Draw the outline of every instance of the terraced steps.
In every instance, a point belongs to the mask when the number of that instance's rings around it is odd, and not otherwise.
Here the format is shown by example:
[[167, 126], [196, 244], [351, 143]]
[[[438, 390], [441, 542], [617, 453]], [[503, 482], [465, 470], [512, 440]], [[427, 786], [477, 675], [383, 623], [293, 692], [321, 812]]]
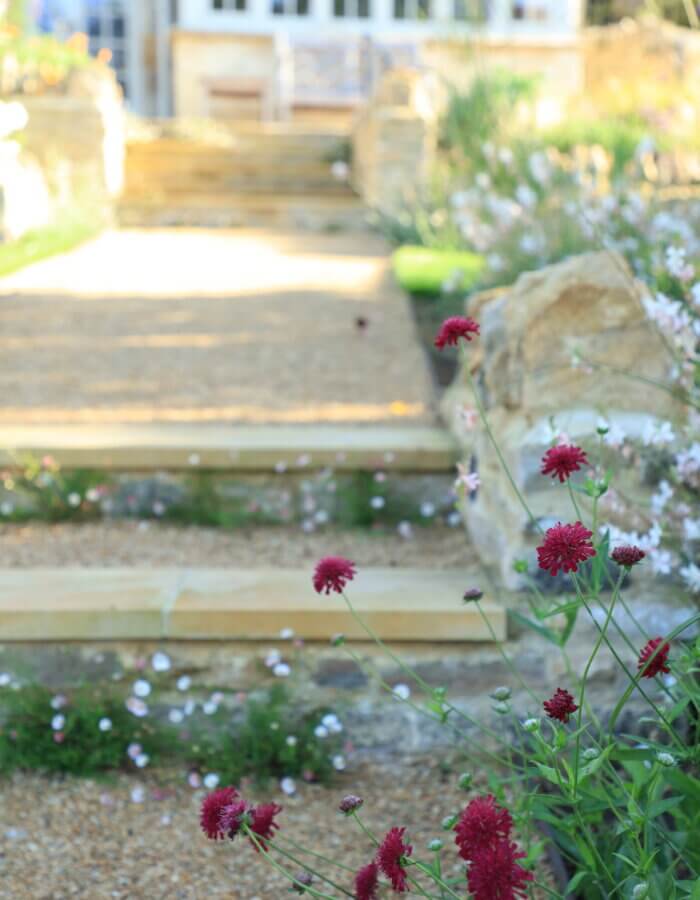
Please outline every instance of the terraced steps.
[[[342, 632], [348, 640], [367, 640], [367, 636], [351, 618], [342, 599], [336, 595], [327, 597], [314, 594], [308, 570], [162, 569], [62, 569], [0, 570], [0, 630], [3, 642], [32, 641], [184, 640], [247, 641], [274, 640], [287, 627], [304, 640], [325, 641]], [[352, 584], [353, 603], [367, 624], [384, 640], [420, 642], [485, 642], [506, 637], [506, 614], [503, 607], [487, 599], [480, 604], [487, 621], [473, 604], [465, 605], [460, 601], [469, 577], [467, 570], [364, 569]]]
[[49, 454], [64, 468], [84, 468], [114, 470], [182, 470], [194, 468], [248, 472], [273, 471], [282, 466], [292, 468], [299, 465], [312, 468], [332, 467], [339, 471], [380, 468], [390, 471], [443, 472], [451, 470], [457, 457], [456, 445], [447, 431], [437, 427], [399, 426], [234, 426], [165, 423], [148, 425], [43, 425], [0, 426], [0, 465], [9, 466], [24, 454], [40, 457]]

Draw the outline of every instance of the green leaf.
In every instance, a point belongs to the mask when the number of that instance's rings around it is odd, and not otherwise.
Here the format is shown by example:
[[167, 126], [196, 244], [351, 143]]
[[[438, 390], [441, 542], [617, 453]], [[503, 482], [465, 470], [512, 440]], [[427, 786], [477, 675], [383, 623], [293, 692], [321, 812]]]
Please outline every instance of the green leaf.
[[559, 786], [561, 782], [561, 778], [557, 774], [555, 769], [538, 762], [537, 761], [536, 766], [542, 776], [552, 784]]
[[565, 895], [572, 894], [585, 878], [591, 876], [592, 873], [585, 870], [580, 871], [571, 878], [564, 891]]
[[556, 646], [560, 646], [560, 640], [559, 636], [556, 632], [529, 619], [517, 611], [509, 610], [511, 617], [524, 626], [531, 629], [537, 633], [543, 638]]

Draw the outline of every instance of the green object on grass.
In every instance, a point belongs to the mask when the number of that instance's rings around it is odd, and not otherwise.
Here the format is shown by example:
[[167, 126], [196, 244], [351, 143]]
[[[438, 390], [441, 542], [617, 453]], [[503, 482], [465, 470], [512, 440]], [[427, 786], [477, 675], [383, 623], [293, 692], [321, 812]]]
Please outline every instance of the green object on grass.
[[102, 223], [92, 223], [76, 221], [32, 231], [17, 239], [0, 245], [0, 277], [7, 275], [37, 261], [66, 252], [97, 235], [102, 227]]
[[485, 261], [482, 256], [466, 251], [446, 250], [417, 246], [407, 245], [398, 249], [393, 255], [393, 267], [395, 276], [398, 282], [407, 292], [415, 294], [439, 294], [448, 286], [454, 290], [467, 291], [474, 287], [485, 267]]

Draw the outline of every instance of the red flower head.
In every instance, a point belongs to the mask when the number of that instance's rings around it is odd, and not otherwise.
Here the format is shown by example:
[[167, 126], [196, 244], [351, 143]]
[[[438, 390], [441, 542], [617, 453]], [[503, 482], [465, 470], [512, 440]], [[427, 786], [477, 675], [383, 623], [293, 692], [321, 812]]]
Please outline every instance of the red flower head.
[[564, 572], [577, 572], [578, 564], [597, 554], [590, 540], [592, 532], [585, 528], [578, 520], [576, 523], [563, 525], [559, 523], [546, 531], [543, 544], [537, 550], [539, 567], [549, 571], [552, 576], [556, 575], [561, 568]]
[[321, 559], [317, 564], [314, 572], [313, 583], [315, 589], [319, 594], [324, 592], [328, 595], [332, 591], [342, 593], [346, 583], [353, 580], [356, 573], [355, 564], [346, 558], [329, 556]]
[[408, 892], [408, 887], [404, 864], [404, 859], [412, 854], [412, 846], [404, 843], [403, 838], [406, 829], [394, 827], [388, 831], [377, 851], [377, 863], [380, 869], [390, 880], [393, 890], [398, 893]]
[[244, 800], [236, 798], [233, 802], [222, 809], [219, 818], [220, 829], [224, 832], [227, 837], [232, 840], [236, 837], [243, 823], [244, 817], [248, 811], [248, 804]]
[[570, 717], [579, 707], [575, 704], [573, 695], [565, 689], [557, 688], [552, 698], [544, 702], [543, 706], [546, 713], [550, 718], [557, 719], [563, 723], [567, 723]]
[[372, 862], [360, 869], [357, 873], [355, 879], [355, 896], [356, 900], [376, 900], [378, 887], [378, 867], [376, 863]]
[[444, 320], [435, 338], [434, 343], [435, 347], [441, 350], [446, 346], [456, 346], [461, 338], [468, 342], [472, 340], [472, 335], [478, 335], [480, 332], [480, 326], [475, 320], [469, 317], [455, 316]]
[[634, 545], [626, 545], [615, 548], [611, 554], [612, 560], [622, 567], [630, 567], [640, 562], [646, 555], [642, 549]]
[[459, 848], [460, 857], [469, 861], [481, 849], [510, 836], [512, 825], [512, 819], [510, 813], [505, 809], [498, 806], [493, 795], [478, 797], [470, 801], [463, 811], [454, 829], [456, 834], [455, 842]]
[[[663, 638], [659, 637], [647, 641], [649, 642], [641, 649], [638, 661], [638, 668], [641, 672], [641, 677], [652, 678], [661, 673], [669, 673], [670, 669], [667, 664], [670, 647], [669, 643], [663, 643]], [[663, 644], [663, 646], [658, 651], [656, 650]]]
[[233, 787], [227, 787], [216, 790], [205, 797], [201, 805], [200, 818], [200, 824], [207, 837], [214, 840], [223, 839], [226, 833], [221, 824], [221, 816], [224, 809], [234, 803], [239, 796], [237, 790]]
[[[274, 836], [274, 832], [280, 828], [274, 817], [282, 811], [282, 807], [275, 803], [259, 804], [250, 810], [250, 829], [256, 837], [262, 848], [267, 850], [266, 840], [271, 840]], [[258, 848], [254, 843], [253, 845], [258, 852]]]
[[558, 477], [561, 484], [565, 481], [575, 472], [579, 471], [582, 465], [589, 465], [585, 452], [579, 447], [574, 445], [560, 444], [550, 448], [543, 456], [541, 472], [544, 475], [550, 475], [554, 477]]
[[525, 853], [518, 850], [516, 845], [508, 839], [502, 839], [483, 848], [476, 854], [468, 869], [467, 876], [469, 890], [474, 900], [517, 900], [526, 896], [526, 885], [534, 876], [518, 864], [518, 860], [524, 857]]

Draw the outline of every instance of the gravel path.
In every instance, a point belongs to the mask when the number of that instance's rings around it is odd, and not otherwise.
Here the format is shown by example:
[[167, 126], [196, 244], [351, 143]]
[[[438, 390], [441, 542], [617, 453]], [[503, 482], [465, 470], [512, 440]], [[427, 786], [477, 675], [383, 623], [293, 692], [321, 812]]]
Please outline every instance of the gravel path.
[[[202, 794], [183, 785], [181, 778], [169, 784], [123, 776], [108, 785], [74, 779], [61, 781], [26, 775], [0, 783], [0, 898], [11, 900], [63, 900], [69, 898], [135, 900], [208, 900], [213, 897], [234, 900], [280, 900], [295, 896], [284, 881], [245, 842], [213, 844], [204, 837], [198, 828], [198, 812]], [[446, 777], [428, 761], [418, 761], [399, 772], [392, 768], [365, 768], [344, 775], [332, 789], [302, 784], [297, 795], [291, 798], [250, 789], [250, 796], [262, 800], [275, 800], [285, 807], [279, 818], [283, 835], [353, 868], [372, 858], [370, 841], [358, 834], [356, 826], [337, 812], [337, 802], [347, 792], [357, 793], [364, 797], [363, 820], [378, 835], [394, 825], [406, 826], [416, 853], [426, 859], [425, 844], [434, 837], [446, 838], [446, 859], [454, 859], [450, 836], [440, 830], [441, 818], [458, 810], [466, 797], [455, 788], [456, 774]], [[336, 878], [347, 886], [352, 875], [336, 868]], [[143, 802], [133, 802], [132, 790], [144, 788]]]
[[476, 560], [462, 529], [436, 526], [414, 529], [412, 538], [406, 540], [395, 533], [326, 530], [307, 535], [299, 529], [262, 528], [233, 531], [195, 527], [177, 527], [153, 522], [143, 523], [122, 521], [113, 523], [0, 525], [1, 567], [102, 566], [197, 566], [259, 568], [269, 566], [300, 568], [312, 566], [321, 556], [331, 553], [350, 557], [360, 566], [383, 566], [461, 568], [475, 564]]
[[433, 422], [432, 384], [408, 303], [389, 272], [388, 248], [377, 235], [350, 233], [328, 235], [284, 232], [168, 229], [111, 231], [67, 254], [46, 260], [0, 280], [0, 352], [2, 356], [0, 422], [20, 423], [249, 422]]

